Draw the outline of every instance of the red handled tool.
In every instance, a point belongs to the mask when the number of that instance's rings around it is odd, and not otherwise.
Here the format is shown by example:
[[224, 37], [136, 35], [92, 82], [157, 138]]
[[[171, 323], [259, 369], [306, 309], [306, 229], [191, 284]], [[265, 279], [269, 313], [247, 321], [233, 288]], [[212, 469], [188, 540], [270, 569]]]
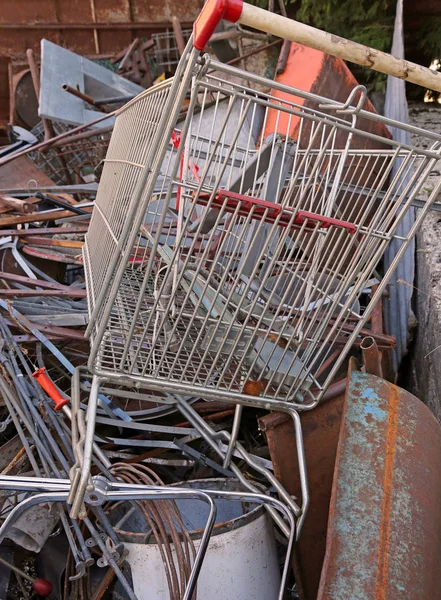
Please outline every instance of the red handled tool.
[[54, 410], [58, 411], [69, 402], [69, 399], [63, 396], [59, 391], [50, 378], [46, 373], [46, 368], [39, 368], [32, 375], [37, 381], [47, 394], [48, 394], [55, 404]]
[[15, 572], [25, 579], [32, 583], [32, 590], [37, 594], [42, 597], [47, 597], [51, 594], [52, 590], [52, 584], [48, 580], [41, 578], [33, 578], [19, 568], [0, 557], [0, 563], [4, 564], [8, 568]]

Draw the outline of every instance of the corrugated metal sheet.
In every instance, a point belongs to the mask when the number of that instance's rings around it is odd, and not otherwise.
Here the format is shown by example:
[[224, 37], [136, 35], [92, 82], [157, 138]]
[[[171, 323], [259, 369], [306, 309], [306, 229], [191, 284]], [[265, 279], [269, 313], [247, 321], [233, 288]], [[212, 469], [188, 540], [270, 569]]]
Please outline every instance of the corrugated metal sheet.
[[47, 39], [81, 54], [104, 53], [121, 50], [136, 37], [146, 37], [155, 31], [162, 31], [167, 27], [171, 28], [171, 19], [174, 14], [186, 28], [195, 20], [203, 4], [202, 0], [39, 0], [2, 0], [0, 15], [0, 56], [12, 56], [23, 55], [28, 47], [38, 52], [41, 38]]
[[[394, 353], [394, 368], [397, 368], [403, 356], [407, 353], [408, 340], [408, 325], [409, 319], [412, 315], [411, 302], [415, 269], [415, 241], [411, 242], [389, 284], [389, 300], [384, 303], [386, 327], [387, 333], [395, 336], [397, 341]], [[395, 77], [388, 77], [385, 107], [385, 116], [389, 117], [404, 123], [408, 123], [408, 108], [406, 96], [405, 82]], [[397, 5], [393, 43], [391, 53], [397, 57], [404, 58], [403, 29], [403, 0], [398, 0]], [[407, 235], [415, 220], [415, 208], [410, 208], [395, 234], [402, 236]], [[391, 264], [401, 244], [398, 240], [393, 240], [386, 251], [384, 259], [386, 268]], [[410, 143], [410, 134], [402, 129], [398, 130], [392, 129], [393, 138], [401, 143]]]

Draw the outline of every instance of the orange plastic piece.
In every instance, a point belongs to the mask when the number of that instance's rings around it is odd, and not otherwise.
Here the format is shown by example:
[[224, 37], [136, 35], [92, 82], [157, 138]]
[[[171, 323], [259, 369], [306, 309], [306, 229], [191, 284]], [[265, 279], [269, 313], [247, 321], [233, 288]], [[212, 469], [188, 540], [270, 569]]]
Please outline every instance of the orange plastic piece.
[[54, 411], [58, 411], [61, 410], [63, 406], [69, 402], [69, 399], [61, 395], [61, 394], [55, 385], [47, 374], [45, 368], [40, 368], [35, 371], [32, 376], [33, 376], [44, 390], [50, 397], [53, 401], [55, 405]]

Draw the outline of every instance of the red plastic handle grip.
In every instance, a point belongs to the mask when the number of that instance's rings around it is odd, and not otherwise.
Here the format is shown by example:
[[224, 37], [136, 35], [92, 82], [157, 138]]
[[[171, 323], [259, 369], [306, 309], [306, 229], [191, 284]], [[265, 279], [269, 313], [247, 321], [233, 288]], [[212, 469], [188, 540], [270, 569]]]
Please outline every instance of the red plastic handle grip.
[[57, 411], [62, 410], [60, 409], [70, 401], [61, 394], [46, 373], [46, 368], [40, 368], [34, 372], [32, 376], [33, 376], [44, 390], [50, 397], [53, 401], [55, 405], [54, 411]]
[[200, 13], [193, 26], [193, 45], [198, 51], [203, 51], [211, 36], [214, 32], [217, 26], [222, 19], [234, 23], [238, 21], [241, 15], [243, 6], [243, 0], [208, 0], [205, 4]]

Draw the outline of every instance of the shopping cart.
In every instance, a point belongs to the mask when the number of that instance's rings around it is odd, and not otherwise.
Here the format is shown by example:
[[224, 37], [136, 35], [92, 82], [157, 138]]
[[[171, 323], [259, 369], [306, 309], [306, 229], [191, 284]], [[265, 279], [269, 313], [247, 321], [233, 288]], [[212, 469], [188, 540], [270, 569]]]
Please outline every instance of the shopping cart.
[[[352, 345], [360, 342], [360, 333], [396, 266], [441, 187], [441, 183], [434, 189], [406, 239], [395, 236], [396, 229], [441, 157], [441, 137], [409, 126], [414, 134], [425, 139], [424, 148], [394, 142], [385, 126], [408, 127], [364, 109], [366, 91], [359, 85], [343, 105], [217, 62], [199, 54], [204, 9], [193, 41], [188, 44], [174, 78], [147, 90], [119, 112], [108, 152], [84, 252], [90, 310], [91, 372], [127, 385], [143, 385], [152, 389], [280, 409], [287, 403], [299, 409], [315, 406], [336, 374]], [[375, 270], [387, 245], [395, 238], [401, 245], [393, 265], [382, 278]], [[291, 21], [271, 14], [276, 21], [283, 20], [287, 38]], [[330, 367], [329, 357], [338, 355]], [[254, 9], [244, 4], [244, 13]]]

